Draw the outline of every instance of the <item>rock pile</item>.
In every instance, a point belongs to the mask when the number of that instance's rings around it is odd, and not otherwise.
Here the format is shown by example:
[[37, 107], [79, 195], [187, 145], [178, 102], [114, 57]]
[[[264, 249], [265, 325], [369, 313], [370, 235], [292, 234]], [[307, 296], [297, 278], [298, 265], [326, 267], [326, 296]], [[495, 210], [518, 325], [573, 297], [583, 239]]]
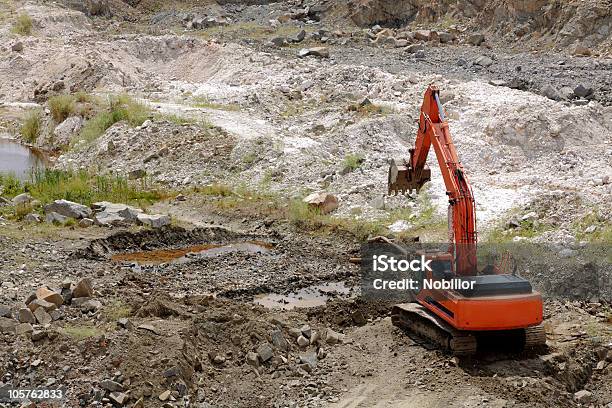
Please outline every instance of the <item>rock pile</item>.
[[[317, 367], [319, 361], [327, 356], [326, 347], [343, 342], [344, 336], [336, 332], [329, 328], [321, 330], [317, 330], [306, 324], [298, 328], [288, 328], [286, 324], [281, 322], [276, 328], [270, 331], [268, 336], [246, 354], [245, 362], [260, 373], [271, 372], [273, 376], [280, 377], [282, 371], [290, 371], [293, 376], [305, 377], [312, 373]], [[216, 355], [212, 362], [221, 363]]]
[[89, 278], [83, 278], [75, 283], [68, 280], [64, 281], [61, 288], [51, 288], [47, 286], [41, 286], [25, 300], [25, 307], [20, 307], [16, 312], [5, 306], [0, 306], [0, 332], [18, 335], [26, 335], [33, 341], [38, 341], [47, 337], [57, 335], [48, 330], [53, 322], [64, 318], [64, 307], [68, 306], [77, 307], [83, 313], [95, 313], [102, 307], [102, 303], [94, 298], [94, 292]]
[[366, 31], [366, 38], [369, 40], [370, 44], [390, 48], [403, 48], [413, 44], [421, 44], [428, 43], [432, 45], [449, 44], [457, 43], [466, 44], [477, 46], [487, 46], [484, 35], [479, 33], [473, 33], [467, 36], [460, 37], [461, 33], [459, 30], [453, 29], [446, 31], [441, 31], [422, 29], [411, 31], [403, 29], [382, 28], [380, 25], [375, 25]]
[[[154, 214], [146, 214], [142, 209], [133, 207], [128, 205], [108, 202], [101, 202], [93, 203], [91, 208], [81, 204], [61, 199], [53, 202], [44, 206], [45, 218], [45, 222], [64, 225], [71, 220], [78, 220], [78, 225], [85, 228], [95, 224], [101, 226], [112, 227], [117, 226], [140, 225], [145, 225], [154, 228], [158, 228], [170, 224], [171, 220], [170, 215]], [[25, 193], [14, 198], [12, 202], [16, 205], [20, 205], [32, 201], [32, 197]], [[38, 213], [30, 213], [24, 217], [24, 222], [37, 223], [43, 221]]]

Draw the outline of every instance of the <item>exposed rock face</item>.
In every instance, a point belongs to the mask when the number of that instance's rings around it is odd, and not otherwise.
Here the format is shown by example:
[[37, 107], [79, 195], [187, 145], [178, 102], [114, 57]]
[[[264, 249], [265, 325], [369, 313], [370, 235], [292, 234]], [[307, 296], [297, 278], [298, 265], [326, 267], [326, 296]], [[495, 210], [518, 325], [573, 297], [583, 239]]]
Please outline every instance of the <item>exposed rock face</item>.
[[363, 27], [378, 25], [399, 27], [413, 21], [422, 24], [437, 22], [446, 18], [458, 21], [476, 31], [483, 29], [494, 32], [512, 42], [517, 39], [553, 42], [561, 46], [567, 46], [580, 42], [582, 49], [604, 43], [608, 45], [612, 44], [612, 10], [606, 2], [591, 0], [581, 2], [575, 1], [551, 2], [544, 0], [527, 1], [517, 0], [495, 0], [491, 1], [473, 0], [460, 0], [451, 5], [441, 2], [433, 2], [421, 0], [351, 0], [348, 4], [350, 16], [354, 23]]
[[395, 26], [402, 26], [414, 19], [419, 11], [419, 5], [416, 3], [424, 3], [413, 0], [401, 0], [397, 1], [379, 0], [353, 0], [348, 3], [351, 18], [358, 26], [371, 26], [377, 24], [381, 24]]

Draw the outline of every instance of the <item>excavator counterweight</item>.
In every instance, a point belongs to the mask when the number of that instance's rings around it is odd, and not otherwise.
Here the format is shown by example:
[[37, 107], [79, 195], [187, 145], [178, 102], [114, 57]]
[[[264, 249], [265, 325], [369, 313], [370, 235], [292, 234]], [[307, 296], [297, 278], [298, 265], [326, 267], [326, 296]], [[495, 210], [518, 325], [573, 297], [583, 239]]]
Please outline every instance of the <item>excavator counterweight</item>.
[[[431, 84], [425, 93], [419, 119], [419, 126], [414, 148], [409, 150], [410, 157], [390, 160], [388, 194], [419, 192], [431, 176], [430, 168], [425, 164], [432, 146], [447, 190], [448, 202], [449, 241], [448, 253], [431, 253], [426, 256], [440, 267], [426, 273], [425, 279], [436, 280], [457, 280], [469, 283], [471, 290], [451, 289], [431, 289], [421, 288], [415, 295], [416, 302], [396, 305], [392, 311], [392, 320], [395, 325], [437, 344], [441, 348], [457, 354], [471, 354], [475, 352], [479, 343], [491, 338], [498, 343], [510, 342], [521, 347], [529, 347], [545, 344], [546, 338], [542, 325], [543, 311], [541, 295], [532, 289], [531, 284], [522, 277], [496, 270], [493, 274], [479, 273], [476, 254], [477, 242], [475, 202], [466, 172], [459, 160], [439, 96], [439, 89]], [[490, 273], [491, 267], [482, 270]]]

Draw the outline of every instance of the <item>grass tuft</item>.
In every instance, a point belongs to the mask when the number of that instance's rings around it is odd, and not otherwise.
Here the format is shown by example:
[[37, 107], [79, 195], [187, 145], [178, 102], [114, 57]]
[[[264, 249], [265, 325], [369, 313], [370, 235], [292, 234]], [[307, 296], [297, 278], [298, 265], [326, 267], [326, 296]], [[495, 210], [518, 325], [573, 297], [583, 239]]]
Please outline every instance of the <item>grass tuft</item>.
[[65, 335], [75, 339], [76, 340], [81, 340], [85, 339], [99, 336], [103, 334], [102, 330], [90, 325], [69, 325], [71, 326], [66, 326], [60, 331]]
[[342, 163], [342, 167], [346, 173], [351, 172], [352, 172], [358, 169], [364, 161], [364, 157], [362, 155], [356, 154], [347, 154], [344, 159]]
[[16, 20], [12, 28], [12, 32], [16, 34], [23, 35], [31, 35], [33, 27], [33, 22], [30, 16], [26, 12], [18, 15]]
[[71, 95], [59, 95], [49, 98], [48, 105], [53, 119], [57, 125], [61, 123], [75, 112], [75, 97]]
[[118, 96], [113, 96], [109, 97], [107, 107], [92, 118], [86, 121], [78, 137], [79, 141], [91, 142], [99, 137], [109, 128], [116, 123], [121, 121], [125, 121], [132, 126], [140, 126], [144, 121], [148, 119], [151, 113], [150, 108], [145, 104], [135, 100], [125, 94]]
[[204, 108], [217, 110], [236, 111], [240, 111], [240, 106], [236, 104], [223, 104], [211, 102], [208, 98], [204, 97], [194, 97], [193, 100], [192, 106], [198, 108]]
[[4, 196], [13, 197], [23, 192], [22, 182], [13, 174], [10, 173], [6, 174], [0, 173], [0, 193]]
[[390, 107], [376, 104], [372, 103], [368, 101], [368, 103], [358, 103], [352, 104], [348, 107], [348, 111], [355, 112], [360, 116], [384, 115], [388, 115], [394, 113], [394, 109]]
[[38, 138], [40, 134], [41, 126], [41, 111], [37, 109], [28, 112], [22, 125], [20, 131], [22, 138], [29, 143], [35, 143]]
[[[572, 228], [578, 240], [596, 243], [612, 243], [612, 225], [596, 210], [592, 211], [581, 218], [576, 220], [572, 224]], [[587, 234], [586, 229], [591, 226], [595, 226], [595, 231]]]
[[125, 304], [122, 301], [118, 300], [105, 308], [103, 314], [107, 320], [111, 321], [115, 321], [122, 318], [126, 318], [132, 315], [132, 311], [130, 306]]

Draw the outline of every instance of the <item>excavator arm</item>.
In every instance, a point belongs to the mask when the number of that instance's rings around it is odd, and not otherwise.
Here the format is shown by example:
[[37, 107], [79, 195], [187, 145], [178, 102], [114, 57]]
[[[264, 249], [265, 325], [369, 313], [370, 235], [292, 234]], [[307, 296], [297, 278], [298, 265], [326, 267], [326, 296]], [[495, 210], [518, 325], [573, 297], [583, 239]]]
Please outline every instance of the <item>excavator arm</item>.
[[476, 246], [477, 238], [476, 229], [475, 206], [472, 190], [457, 154], [439, 97], [439, 91], [436, 86], [430, 85], [425, 93], [419, 119], [419, 127], [414, 148], [410, 149], [410, 159], [391, 160], [389, 172], [389, 194], [418, 192], [431, 177], [431, 172], [426, 163], [431, 146], [433, 146], [445, 185], [449, 203], [449, 232], [450, 250], [455, 260], [455, 273], [460, 276], [468, 276], [477, 274], [476, 263]]

